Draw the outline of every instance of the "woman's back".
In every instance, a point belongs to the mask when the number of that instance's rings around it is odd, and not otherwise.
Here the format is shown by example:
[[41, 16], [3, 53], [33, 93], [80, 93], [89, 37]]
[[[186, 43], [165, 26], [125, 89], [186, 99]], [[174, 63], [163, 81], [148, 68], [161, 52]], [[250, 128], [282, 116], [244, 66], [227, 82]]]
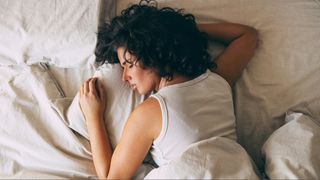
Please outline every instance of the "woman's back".
[[158, 138], [154, 141], [151, 152], [156, 163], [160, 166], [181, 155], [190, 144], [215, 136], [221, 136], [236, 140], [235, 125], [235, 118], [233, 108], [232, 98], [230, 86], [228, 84], [222, 77], [214, 73], [207, 71], [207, 72], [189, 81], [164, 87], [157, 93], [151, 96], [157, 99], [160, 105], [162, 113], [162, 129]]

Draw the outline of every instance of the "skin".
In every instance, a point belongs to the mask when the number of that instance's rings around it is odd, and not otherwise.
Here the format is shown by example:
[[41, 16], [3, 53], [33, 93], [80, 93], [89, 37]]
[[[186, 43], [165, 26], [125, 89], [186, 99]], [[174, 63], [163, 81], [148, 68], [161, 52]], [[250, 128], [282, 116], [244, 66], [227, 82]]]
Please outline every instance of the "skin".
[[144, 95], [149, 93], [153, 90], [158, 90], [161, 79], [156, 73], [155, 70], [151, 69], [144, 69], [140, 67], [139, 60], [138, 62], [134, 55], [133, 57], [129, 52], [125, 52], [125, 48], [121, 47], [117, 49], [117, 53], [120, 63], [123, 68], [123, 72], [122, 79], [123, 81], [128, 83], [132, 88], [133, 90], [137, 90], [139, 94], [143, 94]]
[[[96, 170], [99, 178], [122, 179], [131, 179], [141, 164], [151, 146], [153, 141], [159, 136], [162, 126], [162, 116], [160, 106], [157, 100], [153, 98], [149, 98], [136, 108], [130, 116], [125, 126], [120, 142], [113, 152], [111, 148], [107, 132], [104, 125], [104, 118], [103, 116], [105, 108], [106, 100], [102, 83], [95, 78], [90, 78], [80, 87], [80, 104], [86, 119], [87, 126], [90, 136], [90, 140], [94, 164]], [[211, 39], [222, 42], [228, 45], [226, 49], [220, 55], [216, 61], [218, 68], [214, 71], [221, 76], [232, 86], [239, 77], [253, 55], [256, 47], [258, 38], [257, 31], [250, 27], [242, 25], [229, 23], [220, 23], [218, 24], [202, 24], [198, 25], [199, 30], [207, 33]], [[141, 94], [148, 94], [154, 90], [158, 90], [168, 85], [181, 83], [191, 79], [183, 76], [175, 75], [171, 81], [167, 81], [156, 74], [155, 70], [151, 69], [142, 69], [138, 63], [132, 63], [136, 60], [134, 56], [124, 52], [122, 47], [117, 50], [120, 62], [123, 68], [123, 74], [122, 79], [131, 85], [133, 89], [138, 91]]]

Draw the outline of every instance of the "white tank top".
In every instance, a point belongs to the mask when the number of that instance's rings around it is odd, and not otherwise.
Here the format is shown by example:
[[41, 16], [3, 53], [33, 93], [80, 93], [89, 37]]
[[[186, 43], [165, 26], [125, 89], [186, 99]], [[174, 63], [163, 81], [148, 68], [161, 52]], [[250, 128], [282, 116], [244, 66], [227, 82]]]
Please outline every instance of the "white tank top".
[[155, 94], [151, 96], [157, 99], [160, 104], [162, 115], [162, 128], [159, 136], [153, 143], [151, 150], [151, 154], [155, 162], [160, 166], [165, 164], [181, 155], [190, 144], [215, 136], [226, 137], [236, 141], [235, 118], [232, 99], [231, 89], [228, 83], [220, 76], [209, 71], [192, 80], [182, 83], [167, 86], [162, 88]]

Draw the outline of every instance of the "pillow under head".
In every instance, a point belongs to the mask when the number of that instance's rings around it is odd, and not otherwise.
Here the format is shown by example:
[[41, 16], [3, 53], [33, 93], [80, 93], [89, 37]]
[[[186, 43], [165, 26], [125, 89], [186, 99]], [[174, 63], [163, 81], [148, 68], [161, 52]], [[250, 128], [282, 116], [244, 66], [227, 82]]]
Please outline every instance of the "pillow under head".
[[[129, 85], [123, 82], [121, 78], [122, 74], [122, 67], [118, 64], [104, 64], [98, 68], [93, 77], [98, 77], [99, 81], [103, 81], [102, 82], [105, 88], [105, 92], [107, 97], [107, 101], [105, 113], [105, 124], [113, 149], [118, 143], [122, 133], [123, 128], [128, 118], [135, 107], [144, 101], [145, 97], [140, 95], [136, 92], [131, 89]], [[84, 116], [80, 108], [79, 99], [79, 91], [71, 103], [71, 104], [66, 113], [66, 120], [69, 127], [80, 134], [85, 138], [89, 139], [89, 135], [88, 133]]]

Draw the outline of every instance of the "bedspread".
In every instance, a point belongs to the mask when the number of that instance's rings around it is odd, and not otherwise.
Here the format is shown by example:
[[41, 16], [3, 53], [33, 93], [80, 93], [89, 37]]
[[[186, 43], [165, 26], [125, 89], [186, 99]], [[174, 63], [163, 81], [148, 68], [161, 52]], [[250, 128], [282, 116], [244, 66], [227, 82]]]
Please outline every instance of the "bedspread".
[[9, 80], [5, 82], [1, 81], [0, 89], [1, 94], [0, 99], [1, 106], [0, 113], [0, 135], [0, 178], [23, 177], [48, 177], [85, 178], [95, 176], [95, 172], [91, 155], [89, 142], [78, 137], [70, 130], [56, 113], [52, 110], [48, 97], [61, 97], [60, 93], [51, 89], [52, 87], [43, 87], [38, 80], [40, 73], [32, 73], [32, 68], [27, 66], [23, 67], [19, 66], [13, 66], [9, 67], [1, 67], [2, 72], [5, 70]]

